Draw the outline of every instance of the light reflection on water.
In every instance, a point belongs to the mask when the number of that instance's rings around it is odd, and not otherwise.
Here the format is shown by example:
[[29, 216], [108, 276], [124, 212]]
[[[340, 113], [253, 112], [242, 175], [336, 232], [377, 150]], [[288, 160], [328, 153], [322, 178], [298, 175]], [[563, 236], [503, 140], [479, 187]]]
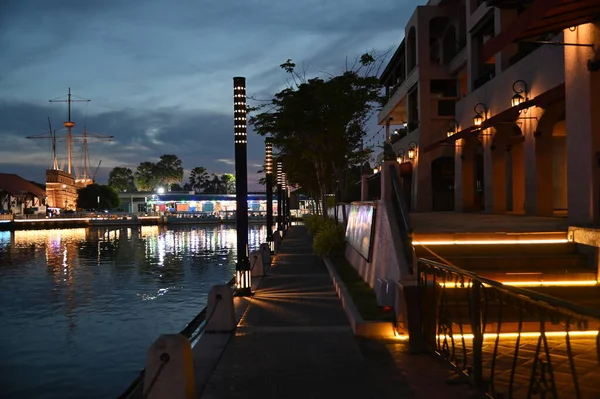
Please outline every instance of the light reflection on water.
[[[109, 228], [0, 232], [0, 398], [112, 398], [121, 393], [144, 366], [147, 347], [161, 334], [178, 332], [205, 306], [207, 294], [212, 285], [226, 282], [234, 275], [235, 263], [236, 231], [232, 225], [165, 228], [154, 226], [132, 228]], [[249, 232], [250, 250], [256, 249], [265, 239], [266, 228], [252, 225]]]

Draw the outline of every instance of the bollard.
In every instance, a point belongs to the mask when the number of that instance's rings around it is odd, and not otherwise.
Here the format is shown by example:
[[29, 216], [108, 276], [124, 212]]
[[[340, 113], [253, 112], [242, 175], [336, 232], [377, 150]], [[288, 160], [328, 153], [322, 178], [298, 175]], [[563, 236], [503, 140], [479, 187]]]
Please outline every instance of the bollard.
[[264, 243], [260, 245], [259, 250], [261, 252], [262, 256], [263, 266], [266, 268], [270, 266], [271, 262], [271, 254], [270, 250], [269, 245], [268, 243]]
[[280, 231], [275, 231], [277, 232], [274, 232], [273, 236], [275, 251], [276, 252], [278, 251], [281, 244], [282, 239]]
[[254, 251], [250, 253], [251, 272], [251, 276], [254, 277], [260, 277], [264, 276], [264, 267], [262, 257], [262, 253], [259, 251]]
[[144, 384], [143, 397], [150, 399], [161, 399], [165, 398], [180, 399], [189, 399], [196, 398], [194, 378], [194, 370], [192, 358], [191, 347], [189, 340], [182, 335], [178, 334], [161, 335], [149, 348], [144, 379]]
[[206, 323], [205, 332], [213, 333], [217, 332], [234, 332], [236, 325], [232, 290], [228, 285], [224, 284], [222, 285], [216, 285], [212, 287], [209, 293], [206, 316]]

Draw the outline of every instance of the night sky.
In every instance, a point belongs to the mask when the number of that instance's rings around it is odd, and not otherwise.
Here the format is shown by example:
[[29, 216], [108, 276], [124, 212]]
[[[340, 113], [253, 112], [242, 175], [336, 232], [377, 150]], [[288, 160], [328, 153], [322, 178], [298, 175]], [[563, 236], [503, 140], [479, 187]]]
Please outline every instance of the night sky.
[[[27, 140], [26, 136], [48, 132], [47, 116], [60, 137], [67, 114], [66, 103], [48, 103], [50, 99], [65, 96], [69, 86], [75, 95], [92, 101], [73, 104], [73, 120], [78, 124], [74, 134], [81, 134], [85, 124], [89, 132], [116, 136], [114, 143], [92, 143], [89, 147], [91, 173], [102, 160], [96, 181], [106, 183], [109, 171], [116, 166], [136, 167], [141, 161], [157, 161], [161, 154], [175, 154], [182, 159], [186, 171], [201, 165], [211, 173], [233, 173], [233, 130], [232, 77], [247, 77], [248, 95], [267, 99], [286, 86], [286, 75], [278, 66], [289, 58], [308, 69], [308, 77], [339, 73], [344, 69], [346, 56], [351, 60], [366, 51], [395, 49], [403, 38], [405, 24], [417, 5], [427, 2], [414, 0], [306, 0], [294, 2], [275, 0], [0, 0], [0, 172], [16, 173], [26, 178], [44, 182], [44, 170], [52, 165], [51, 140]], [[249, 188], [257, 191], [257, 172], [264, 160], [264, 139], [249, 131], [248, 146]], [[59, 159], [64, 165], [66, 158], [65, 142], [58, 142]], [[81, 144], [76, 144], [74, 158], [78, 166], [82, 162]]]

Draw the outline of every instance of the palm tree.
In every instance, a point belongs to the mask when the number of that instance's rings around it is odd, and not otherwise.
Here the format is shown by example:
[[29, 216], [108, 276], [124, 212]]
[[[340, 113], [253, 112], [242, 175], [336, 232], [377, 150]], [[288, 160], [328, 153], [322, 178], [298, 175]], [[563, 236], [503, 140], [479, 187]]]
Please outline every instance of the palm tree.
[[204, 187], [209, 178], [209, 175], [204, 167], [196, 167], [191, 170], [189, 180], [191, 186], [196, 192], [200, 192]]

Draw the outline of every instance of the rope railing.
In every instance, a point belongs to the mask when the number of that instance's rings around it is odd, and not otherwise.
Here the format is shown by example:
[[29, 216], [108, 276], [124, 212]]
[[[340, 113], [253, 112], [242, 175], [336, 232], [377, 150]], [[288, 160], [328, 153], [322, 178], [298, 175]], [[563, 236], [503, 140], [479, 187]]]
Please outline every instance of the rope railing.
[[558, 398], [570, 398], [595, 397], [598, 393], [597, 382], [600, 378], [600, 312], [596, 310], [524, 288], [509, 286], [448, 264], [420, 258], [417, 264], [417, 272], [420, 296], [421, 332], [430, 349], [449, 363], [465, 380], [490, 397], [520, 398], [534, 396]]

